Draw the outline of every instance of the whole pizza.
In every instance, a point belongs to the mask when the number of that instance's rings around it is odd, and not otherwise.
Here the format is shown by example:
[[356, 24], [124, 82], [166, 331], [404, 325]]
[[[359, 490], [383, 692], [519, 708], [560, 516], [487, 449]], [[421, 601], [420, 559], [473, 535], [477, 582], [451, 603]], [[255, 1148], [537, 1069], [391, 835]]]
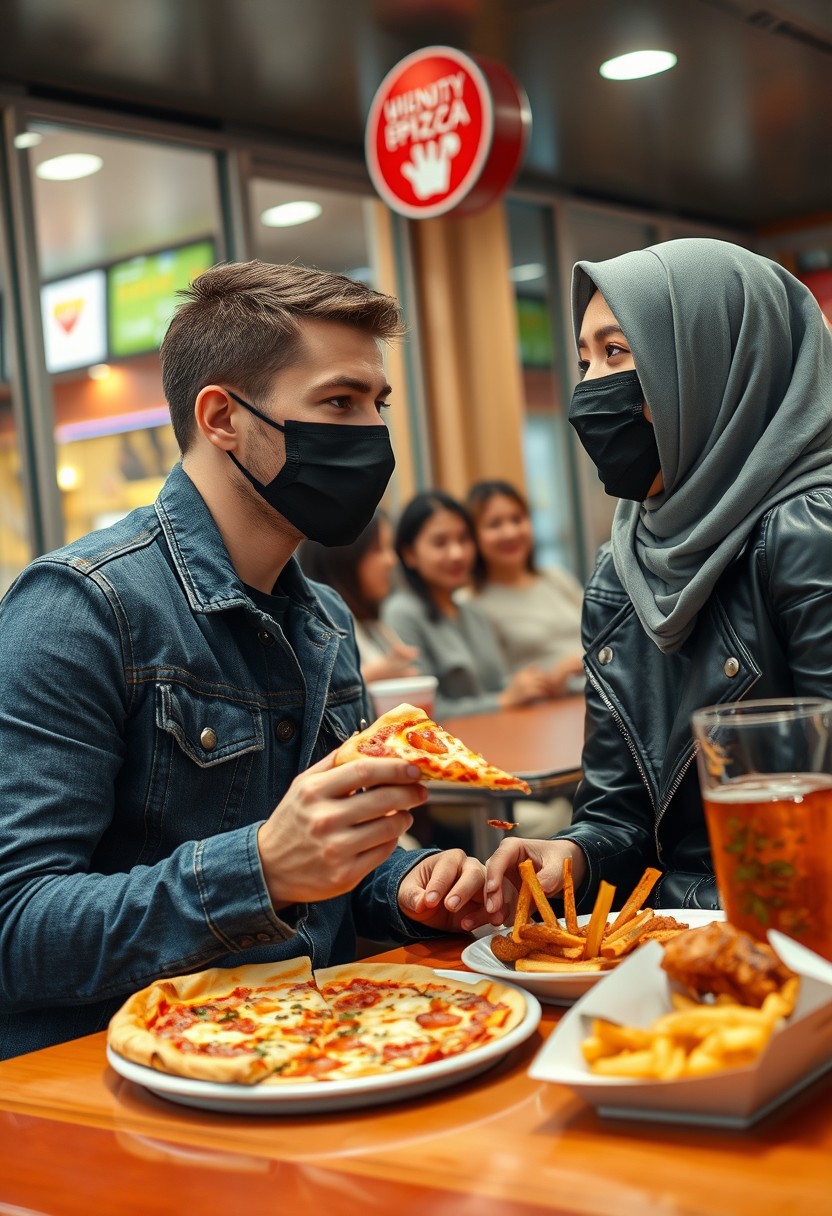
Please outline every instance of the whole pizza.
[[524, 1019], [526, 1005], [522, 993], [502, 983], [484, 980], [470, 983], [441, 979], [430, 968], [404, 965], [357, 963], [313, 971], [308, 958], [229, 969], [218, 968], [155, 982], [129, 998], [109, 1023], [108, 1042], [112, 1050], [126, 1059], [178, 1076], [225, 1083], [278, 1085], [289, 1082], [345, 1080], [403, 1070], [466, 1052], [503, 1036]]

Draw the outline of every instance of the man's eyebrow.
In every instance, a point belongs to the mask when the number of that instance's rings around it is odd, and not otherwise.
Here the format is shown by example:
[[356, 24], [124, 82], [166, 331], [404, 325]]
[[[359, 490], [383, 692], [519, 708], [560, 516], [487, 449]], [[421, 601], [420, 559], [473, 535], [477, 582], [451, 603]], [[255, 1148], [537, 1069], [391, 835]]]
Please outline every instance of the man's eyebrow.
[[[358, 393], [367, 394], [373, 392], [372, 383], [349, 376], [337, 376], [318, 384], [314, 390], [315, 394], [341, 388], [347, 388]], [[388, 395], [392, 392], [392, 388], [388, 383], [381, 387], [377, 395], [381, 397]]]
[[[596, 342], [600, 342], [609, 337], [615, 335], [625, 336], [619, 325], [607, 325], [597, 330], [593, 335]], [[577, 343], [579, 347], [588, 345], [586, 340], [582, 335]]]

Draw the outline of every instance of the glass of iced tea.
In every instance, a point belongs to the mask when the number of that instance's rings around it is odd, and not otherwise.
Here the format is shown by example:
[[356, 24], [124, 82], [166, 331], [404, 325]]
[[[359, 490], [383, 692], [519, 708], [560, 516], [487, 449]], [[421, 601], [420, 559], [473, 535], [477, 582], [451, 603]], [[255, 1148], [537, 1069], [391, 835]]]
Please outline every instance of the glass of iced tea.
[[832, 702], [819, 698], [787, 698], [780, 700], [760, 700], [705, 707], [692, 716], [699, 777], [718, 889], [729, 921], [764, 941], [767, 929], [777, 929], [832, 960]]

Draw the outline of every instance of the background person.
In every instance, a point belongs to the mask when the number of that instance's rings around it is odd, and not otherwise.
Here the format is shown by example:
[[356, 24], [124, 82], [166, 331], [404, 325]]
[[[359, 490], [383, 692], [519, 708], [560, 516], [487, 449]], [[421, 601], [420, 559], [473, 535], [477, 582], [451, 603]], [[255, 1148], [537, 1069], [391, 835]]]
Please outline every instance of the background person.
[[368, 525], [353, 544], [345, 546], [325, 546], [310, 540], [304, 541], [298, 551], [298, 559], [307, 577], [314, 581], [328, 585], [338, 592], [352, 613], [362, 676], [366, 683], [418, 674], [418, 649], [404, 644], [391, 628], [380, 620], [380, 607], [391, 593], [392, 575], [398, 566], [391, 525], [385, 513], [379, 508]]
[[568, 415], [610, 495], [620, 496], [611, 535], [585, 591], [583, 630], [586, 651], [588, 727], [573, 824], [557, 840], [504, 842], [489, 862], [487, 896], [492, 912], [501, 909], [500, 883], [525, 855], [533, 858], [547, 893], [561, 890], [563, 856], [571, 856], [582, 910], [591, 904], [601, 878], [616, 884], [623, 899], [649, 863], [665, 871], [653, 897], [657, 906], [717, 908], [718, 899], [694, 760], [690, 718], [696, 708], [748, 697], [829, 696], [832, 672], [832, 337], [809, 290], [778, 264], [724, 241], [675, 240], [600, 263], [577, 263], [572, 285], [573, 319], [583, 381], [576, 388]]
[[394, 466], [389, 435], [379, 416], [389, 394], [379, 342], [401, 331], [397, 302], [345, 278], [305, 268], [252, 262], [217, 266], [195, 280], [171, 323], [161, 349], [163, 382], [183, 460], [169, 475], [156, 503], [29, 565], [0, 604], [0, 1055], [8, 1056], [102, 1029], [127, 995], [162, 976], [308, 955], [316, 967], [354, 958], [356, 935], [399, 939], [482, 924], [483, 866], [461, 853], [404, 852], [395, 843], [427, 796], [416, 769], [393, 760], [370, 759], [334, 768], [332, 751], [370, 715], [347, 609], [334, 591], [310, 588], [292, 554], [304, 536], [335, 545], [352, 542], [373, 515]]
[[395, 544], [407, 585], [382, 605], [382, 618], [407, 643], [419, 650], [419, 670], [438, 679], [435, 707], [436, 717], [469, 714], [526, 704], [550, 695], [551, 683], [539, 670], [524, 669], [510, 677], [490, 622], [475, 602], [457, 599], [457, 593], [470, 582], [476, 553], [472, 524], [464, 506], [443, 491], [433, 490], [416, 495], [402, 511], [396, 530]]
[[473, 573], [473, 591], [476, 603], [488, 617], [499, 641], [511, 673], [533, 664], [547, 672], [551, 679], [552, 695], [563, 696], [584, 686], [580, 625], [583, 591], [575, 577], [559, 567], [539, 571], [535, 564], [531, 518], [525, 497], [511, 484], [501, 480], [484, 480], [471, 486], [465, 503], [473, 522], [477, 549]]

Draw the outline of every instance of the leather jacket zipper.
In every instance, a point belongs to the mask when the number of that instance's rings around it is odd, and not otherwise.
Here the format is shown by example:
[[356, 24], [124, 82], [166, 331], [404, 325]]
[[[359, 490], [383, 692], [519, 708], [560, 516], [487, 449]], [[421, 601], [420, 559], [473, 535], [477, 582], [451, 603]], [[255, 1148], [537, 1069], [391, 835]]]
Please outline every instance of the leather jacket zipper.
[[611, 702], [589, 668], [586, 668], [588, 677], [594, 688], [608, 709], [620, 732], [625, 740], [647, 790], [653, 809], [655, 818], [657, 811], [655, 800], [643, 766], [637, 751], [620, 715]]
[[673, 797], [681, 784], [697, 753], [697, 747], [694, 745], [685, 759], [681, 767], [678, 771], [660, 807], [655, 821], [654, 836], [657, 856], [660, 862], [664, 865], [659, 838], [659, 828], [664, 815]]

